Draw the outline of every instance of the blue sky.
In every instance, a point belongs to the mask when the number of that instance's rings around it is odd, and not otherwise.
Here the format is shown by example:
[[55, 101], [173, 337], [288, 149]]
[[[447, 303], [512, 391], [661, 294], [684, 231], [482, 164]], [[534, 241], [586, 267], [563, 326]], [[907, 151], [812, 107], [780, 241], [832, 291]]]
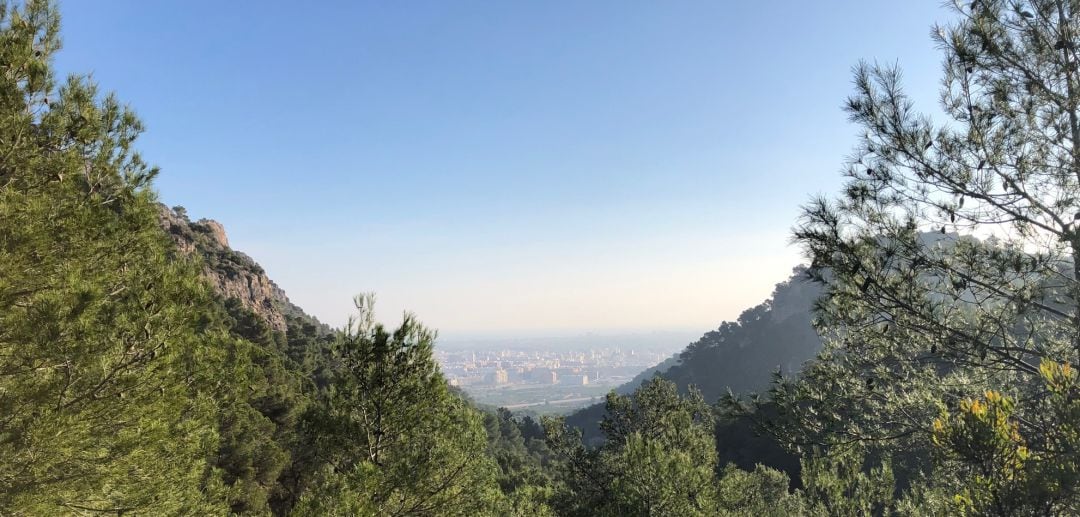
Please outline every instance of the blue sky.
[[164, 202], [224, 223], [233, 246], [255, 257], [296, 303], [329, 323], [341, 324], [350, 312], [352, 293], [377, 291], [384, 320], [410, 309], [447, 337], [600, 331], [707, 330], [764, 299], [801, 259], [787, 240], [801, 205], [813, 194], [837, 191], [840, 168], [857, 132], [839, 107], [851, 90], [851, 67], [863, 58], [902, 65], [910, 92], [924, 110], [934, 111], [940, 59], [929, 36], [931, 24], [948, 18], [937, 1], [723, 2], [719, 1], [367, 2], [68, 2], [61, 2], [65, 48], [56, 59], [61, 71], [87, 73], [134, 108], [149, 128], [138, 147], [163, 170], [157, 185]]

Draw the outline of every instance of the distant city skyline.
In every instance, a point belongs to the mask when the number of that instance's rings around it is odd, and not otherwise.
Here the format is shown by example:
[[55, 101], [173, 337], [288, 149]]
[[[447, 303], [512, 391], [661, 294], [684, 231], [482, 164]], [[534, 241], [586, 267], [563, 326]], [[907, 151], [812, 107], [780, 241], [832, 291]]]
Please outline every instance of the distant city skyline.
[[462, 389], [478, 403], [511, 409], [530, 409], [541, 412], [563, 412], [597, 402], [609, 391], [625, 384], [647, 369], [655, 366], [671, 357], [674, 347], [619, 346], [616, 342], [605, 346], [559, 349], [532, 348], [436, 349], [435, 356], [441, 371], [451, 385]]
[[851, 91], [850, 68], [862, 59], [899, 63], [918, 109], [934, 112], [940, 60], [929, 35], [931, 20], [946, 20], [938, 2], [727, 3], [723, 2], [329, 2], [300, 6], [294, 2], [232, 3], [200, 1], [166, 2], [61, 2], [65, 46], [56, 59], [61, 73], [86, 73], [135, 109], [149, 129], [137, 145], [148, 161], [163, 167], [157, 185], [163, 202], [224, 223], [233, 247], [254, 257], [299, 306], [333, 326], [345, 323], [354, 293], [376, 291], [380, 320], [392, 322], [409, 309], [449, 341], [479, 336], [573, 336], [588, 331], [612, 333], [675, 330], [699, 335], [765, 299], [802, 259], [788, 243], [789, 231], [810, 195], [837, 191], [840, 168], [856, 137], [840, 106]]
[[503, 335], [499, 332], [479, 333], [457, 333], [439, 340], [439, 348], [447, 350], [547, 350], [570, 351], [618, 346], [640, 349], [668, 350], [674, 352], [701, 337], [703, 333], [711, 329], [694, 329], [680, 330], [652, 330], [636, 332], [576, 332], [559, 329], [551, 329], [532, 331], [521, 331], [511, 336]]

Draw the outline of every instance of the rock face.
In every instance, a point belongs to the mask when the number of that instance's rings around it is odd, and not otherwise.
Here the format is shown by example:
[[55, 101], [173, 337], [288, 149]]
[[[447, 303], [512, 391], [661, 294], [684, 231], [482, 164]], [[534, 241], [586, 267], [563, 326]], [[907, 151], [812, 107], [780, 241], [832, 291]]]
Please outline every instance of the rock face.
[[210, 237], [217, 246], [221, 248], [229, 248], [228, 240], [223, 225], [222, 225], [216, 221], [208, 219], [201, 219], [195, 223], [206, 230]]
[[191, 222], [182, 208], [171, 209], [161, 205], [161, 222], [164, 229], [173, 239], [182, 255], [200, 254], [204, 262], [204, 275], [219, 294], [226, 298], [233, 298], [260, 317], [275, 331], [286, 333], [286, 314], [302, 315], [303, 311], [289, 301], [284, 291], [268, 278], [263, 269], [250, 257], [229, 247], [224, 227], [216, 221], [205, 219]]

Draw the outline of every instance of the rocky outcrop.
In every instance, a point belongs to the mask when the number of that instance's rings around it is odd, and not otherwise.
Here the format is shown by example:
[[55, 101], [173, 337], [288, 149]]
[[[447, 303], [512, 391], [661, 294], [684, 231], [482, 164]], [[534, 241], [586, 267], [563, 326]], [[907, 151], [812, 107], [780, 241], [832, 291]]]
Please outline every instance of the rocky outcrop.
[[207, 233], [215, 245], [221, 248], [229, 248], [228, 240], [223, 225], [222, 225], [216, 221], [208, 219], [201, 219], [195, 223], [202, 227]]
[[206, 218], [191, 222], [183, 208], [179, 207], [172, 209], [161, 205], [161, 223], [167, 234], [171, 236], [181, 254], [189, 256], [198, 252], [204, 263], [204, 275], [217, 292], [225, 298], [234, 298], [265, 321], [275, 331], [286, 333], [286, 315], [301, 316], [318, 323], [289, 301], [284, 291], [268, 278], [263, 269], [251, 257], [230, 248], [224, 228], [220, 223]]

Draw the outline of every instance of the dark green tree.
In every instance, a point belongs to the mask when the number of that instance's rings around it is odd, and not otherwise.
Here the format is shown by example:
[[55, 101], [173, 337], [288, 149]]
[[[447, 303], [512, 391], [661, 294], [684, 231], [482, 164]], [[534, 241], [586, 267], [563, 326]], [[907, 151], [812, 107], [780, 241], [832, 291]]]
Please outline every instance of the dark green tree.
[[[238, 514], [253, 514], [282, 513], [296, 502], [290, 479], [306, 467], [304, 445], [298, 434], [300, 419], [315, 393], [314, 385], [303, 368], [289, 359], [283, 352], [285, 337], [272, 331], [265, 322], [235, 299], [219, 301], [220, 307], [206, 308], [207, 314], [217, 314], [221, 319], [221, 326], [228, 329], [232, 338], [222, 342], [233, 377], [220, 380], [224, 387], [218, 395], [220, 441], [213, 465], [220, 470], [231, 512]], [[302, 333], [303, 329], [289, 327], [293, 333]]]
[[679, 395], [673, 383], [660, 379], [644, 382], [631, 397], [611, 392], [607, 399], [607, 414], [601, 426], [607, 440], [599, 449], [587, 449], [581, 442], [580, 431], [567, 427], [560, 419], [545, 420], [549, 445], [562, 460], [566, 486], [557, 504], [562, 514], [571, 515], [713, 515], [716, 511], [716, 461], [712, 409], [694, 389], [685, 397]]
[[895, 480], [889, 461], [873, 467], [867, 466], [866, 457], [854, 448], [847, 448], [830, 455], [815, 454], [803, 457], [802, 474], [805, 511], [812, 515], [874, 516], [894, 513], [896, 502]]
[[488, 436], [487, 455], [496, 461], [499, 469], [498, 481], [501, 491], [507, 498], [508, 511], [514, 515], [528, 516], [535, 515], [554, 515], [549, 503], [555, 492], [555, 481], [552, 469], [552, 454], [545, 442], [542, 428], [529, 416], [517, 417], [504, 407], [484, 414], [484, 423]]
[[749, 471], [739, 469], [734, 464], [728, 464], [721, 474], [718, 489], [718, 504], [721, 515], [771, 517], [782, 517], [796, 515], [808, 515], [801, 493], [789, 491], [790, 478], [781, 471], [760, 465]]

